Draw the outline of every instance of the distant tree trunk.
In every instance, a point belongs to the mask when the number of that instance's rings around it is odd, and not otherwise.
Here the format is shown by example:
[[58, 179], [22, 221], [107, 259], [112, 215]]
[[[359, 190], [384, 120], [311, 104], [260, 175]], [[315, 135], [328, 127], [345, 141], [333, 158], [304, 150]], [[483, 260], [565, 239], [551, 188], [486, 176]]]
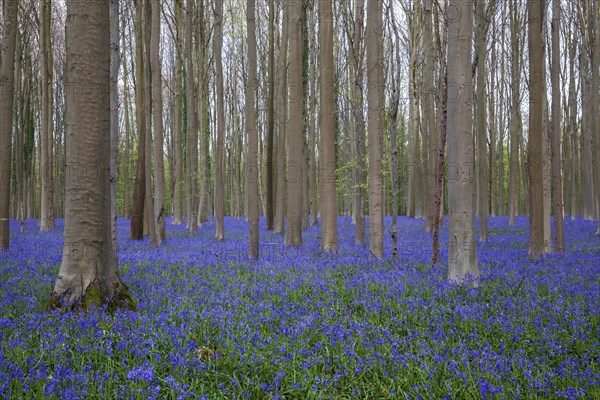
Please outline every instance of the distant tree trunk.
[[[447, 99], [448, 101], [447, 84], [446, 79], [444, 79], [444, 83], [440, 97], [441, 118], [439, 130], [440, 139], [439, 139], [438, 162], [435, 201], [435, 215], [439, 215], [442, 214], [442, 218], [437, 218], [434, 220], [432, 249], [432, 265], [435, 266], [439, 260], [439, 229], [440, 223], [443, 219], [443, 196], [445, 168], [445, 153], [447, 137]], [[445, 70], [440, 72], [446, 74]]]
[[[130, 98], [128, 60], [126, 51], [122, 51], [123, 85], [123, 98], [124, 120], [125, 142], [125, 146], [123, 166], [124, 184], [124, 213], [127, 218], [131, 218], [132, 197], [130, 185], [131, 185], [130, 180], [131, 134]], [[121, 45], [122, 49], [126, 49], [125, 35], [120, 35], [122, 40]], [[125, 25], [125, 20], [124, 13], [121, 13], [123, 19], [121, 24]]]
[[408, 17], [408, 23], [410, 35], [409, 84], [409, 137], [408, 172], [407, 216], [413, 218], [418, 215], [416, 211], [417, 207], [416, 203], [419, 199], [418, 193], [419, 175], [419, 138], [419, 116], [418, 75], [418, 22], [419, 18], [418, 13], [419, 2], [412, 2], [413, 6], [413, 15]]
[[275, 0], [268, 0], [269, 24], [269, 30], [268, 69], [268, 77], [267, 111], [266, 121], [267, 125], [266, 176], [267, 180], [266, 191], [266, 226], [267, 230], [274, 230], [274, 202], [275, 188], [274, 175], [275, 171], [273, 163], [274, 131], [274, 95], [275, 85], [274, 87], [275, 78], [274, 74], [275, 66], [274, 52]]
[[554, 201], [554, 220], [555, 248], [556, 252], [561, 253], [565, 251], [564, 242], [564, 217], [562, 155], [562, 123], [561, 112], [562, 114], [560, 79], [560, 0], [553, 0], [552, 19], [552, 64], [551, 68], [552, 90], [552, 185]]
[[146, 146], [146, 125], [144, 107], [144, 52], [142, 25], [143, 21], [143, 6], [144, 0], [136, 0], [135, 27], [136, 57], [136, 80], [136, 116], [138, 144], [137, 149], [138, 153], [136, 169], [136, 180], [134, 189], [130, 233], [131, 240], [142, 240], [144, 236], [144, 206], [146, 195], [146, 174], [145, 170], [146, 162], [146, 154], [145, 150]]
[[432, 35], [433, 29], [432, 21], [433, 5], [432, 0], [425, 0], [425, 17], [423, 33], [424, 60], [423, 69], [423, 87], [424, 91], [423, 102], [424, 134], [425, 147], [424, 152], [426, 159], [424, 164], [425, 174], [424, 179], [426, 196], [424, 196], [425, 205], [426, 231], [432, 233], [434, 214], [434, 202], [436, 181], [437, 161], [436, 155], [438, 150], [437, 139], [438, 135], [435, 132], [434, 89], [434, 81], [433, 74], [435, 62], [434, 59], [434, 45]]
[[189, 214], [188, 227], [191, 234], [196, 235], [198, 226], [197, 219], [197, 195], [197, 146], [198, 138], [197, 115], [197, 107], [196, 92], [194, 80], [192, 32], [193, 30], [192, 17], [194, 10], [192, 0], [187, 0], [186, 17], [186, 37], [185, 41], [187, 62], [186, 80], [187, 98], [187, 119], [188, 141], [187, 145], [188, 167], [187, 174], [189, 203], [188, 216]]
[[119, 0], [111, 0], [109, 9], [110, 23], [110, 110], [110, 187], [111, 221], [111, 230], [112, 262], [117, 266], [117, 218], [118, 214], [117, 205], [117, 161], [119, 142], [119, 99], [118, 84], [120, 60], [119, 35], [120, 34], [119, 21]]
[[[509, 225], [514, 225], [516, 216], [519, 208], [518, 193], [518, 163], [520, 128], [520, 82], [521, 74], [520, 57], [512, 57], [511, 70], [511, 106], [510, 125], [509, 184], [509, 198], [508, 202], [509, 214]], [[511, 50], [512, 54], [520, 54], [521, 48], [519, 44], [519, 24], [518, 20], [519, 14], [517, 8], [516, 0], [510, 0], [510, 5], [509, 9], [511, 30]]]
[[65, 225], [63, 259], [53, 292], [47, 305], [51, 309], [65, 303], [73, 307], [80, 307], [86, 310], [91, 306], [98, 306], [109, 303], [109, 310], [119, 306], [135, 310], [135, 303], [120, 278], [111, 243], [111, 217], [110, 196], [105, 195], [110, 192], [110, 91], [108, 85], [110, 74], [110, 45], [109, 2], [98, 0], [89, 0], [85, 4], [74, 0], [68, 0], [67, 5], [68, 10], [66, 36], [68, 82], [70, 90], [66, 91], [66, 138], [66, 158]]
[[[259, 256], [259, 215], [258, 192], [258, 136], [255, 105], [255, 99], [257, 84], [257, 75], [256, 24], [255, 19], [256, 15], [255, 6], [255, 0], [247, 0], [247, 27], [248, 49], [248, 82], [246, 86], [246, 130], [248, 137], [248, 153], [246, 161], [245, 174], [245, 187], [248, 194], [248, 219], [250, 224], [249, 241], [249, 257], [256, 260]], [[268, 164], [267, 168], [272, 167]]]
[[175, 23], [176, 35], [175, 42], [176, 46], [175, 59], [175, 85], [173, 126], [174, 128], [174, 157], [173, 186], [174, 190], [173, 197], [173, 223], [177, 225], [181, 224], [183, 220], [183, 202], [184, 196], [183, 163], [184, 159], [183, 152], [183, 61], [184, 46], [183, 41], [184, 33], [182, 32], [183, 20], [183, 0], [174, 0]]
[[[198, 100], [200, 119], [199, 127], [200, 129], [200, 198], [198, 202], [199, 211], [198, 214], [198, 226], [202, 226], [207, 220], [210, 206], [210, 166], [209, 147], [210, 125], [210, 118], [208, 92], [208, 84], [200, 86], [199, 100]], [[207, 42], [205, 28], [205, 5], [204, 0], [199, 0], [198, 5], [199, 9], [198, 14], [198, 34], [199, 40], [198, 47], [199, 71], [198, 75], [203, 82], [208, 82], [207, 73], [208, 65], [207, 50]]]
[[216, 0], [214, 11], [215, 25], [214, 52], [216, 71], [216, 108], [217, 116], [215, 170], [215, 212], [217, 219], [215, 238], [218, 241], [224, 241], [224, 218], [225, 208], [224, 188], [223, 167], [225, 124], [224, 105], [224, 101], [222, 51], [222, 42], [223, 34], [222, 27], [223, 5], [223, 0]]
[[277, 152], [278, 156], [277, 169], [277, 184], [276, 195], [277, 197], [275, 211], [275, 233], [284, 233], [284, 217], [286, 214], [286, 210], [287, 162], [286, 142], [287, 136], [287, 124], [288, 92], [287, 72], [288, 34], [288, 13], [287, 9], [289, 6], [287, 1], [283, 1], [281, 44], [280, 45], [278, 65], [279, 72], [278, 93], [278, 129]]
[[320, 59], [320, 114], [319, 118], [321, 138], [320, 155], [320, 195], [322, 224], [321, 225], [321, 249], [326, 252], [337, 252], [338, 248], [337, 215], [336, 170], [335, 125], [335, 117], [334, 74], [333, 21], [332, 0], [319, 0], [319, 37]]
[[369, 164], [369, 209], [370, 249], [371, 254], [378, 258], [383, 258], [383, 211], [382, 180], [382, 141], [383, 115], [382, 92], [383, 88], [382, 57], [382, 0], [371, 0], [367, 8], [367, 27], [366, 31], [367, 45], [368, 96], [369, 112], [368, 116]]
[[363, 65], [364, 57], [364, 41], [363, 37], [364, 25], [364, 0], [357, 0], [356, 5], [354, 23], [354, 29], [351, 65], [353, 72], [353, 112], [355, 127], [356, 155], [356, 186], [355, 193], [356, 211], [355, 220], [356, 224], [355, 233], [355, 243], [358, 245], [365, 245], [365, 220], [364, 216], [365, 202], [365, 190], [367, 182], [366, 166], [365, 131], [363, 83], [364, 81]]
[[575, 34], [571, 32], [569, 39], [570, 56], [569, 93], [569, 135], [571, 154], [571, 205], [571, 215], [573, 219], [581, 214], [579, 206], [579, 159], [578, 155], [579, 143], [577, 136], [577, 109], [576, 86], [575, 75], [576, 53], [577, 46], [574, 44], [575, 40]]
[[304, 158], [303, 121], [304, 95], [302, 78], [303, 52], [304, 45], [302, 39], [302, 0], [288, 0], [287, 10], [289, 23], [290, 58], [289, 63], [289, 79], [290, 93], [289, 97], [290, 111], [288, 131], [289, 144], [288, 151], [288, 164], [287, 221], [285, 240], [286, 245], [297, 246], [302, 244], [303, 183]]
[[155, 200], [154, 208], [157, 237], [159, 242], [166, 240], [166, 228], [165, 219], [166, 215], [165, 204], [165, 182], [164, 159], [164, 139], [162, 113], [163, 115], [162, 82], [160, 47], [161, 13], [161, 5], [159, 0], [152, 0], [151, 7], [152, 7], [151, 16], [151, 39], [150, 50], [152, 81], [152, 123], [154, 134], [154, 156]]
[[0, 47], [0, 95], [5, 96], [0, 103], [0, 227], [0, 250], [7, 250], [9, 246], [9, 208], [11, 172], [13, 115], [14, 81], [16, 37], [18, 29], [17, 22], [18, 5], [16, 1], [5, 2], [3, 13], [3, 43]]
[[543, 156], [543, 92], [543, 65], [542, 18], [544, 7], [544, 0], [528, 0], [529, 20], [528, 24], [530, 64], [529, 90], [530, 96], [529, 104], [530, 108], [529, 115], [529, 141], [528, 156], [530, 207], [530, 244], [529, 251], [530, 255], [536, 258], [544, 254], [544, 229]]
[[477, 170], [478, 174], [477, 193], [478, 205], [477, 207], [480, 227], [479, 232], [479, 237], [481, 241], [486, 241], [488, 234], [488, 223], [487, 223], [489, 208], [487, 157], [486, 151], [487, 143], [486, 102], [485, 96], [486, 78], [486, 36], [485, 7], [484, 0], [477, 0], [476, 4], [477, 36], [476, 35], [477, 56], [476, 107], [475, 117], [477, 145]]
[[451, 282], [461, 283], [470, 276], [475, 279], [479, 279], [474, 221], [475, 214], [473, 209], [474, 199], [474, 180], [472, 124], [472, 77], [471, 68], [472, 53], [471, 49], [472, 37], [472, 4], [459, 0], [450, 0], [449, 9], [461, 18], [449, 18], [448, 35], [448, 88], [453, 88], [453, 94], [449, 89], [448, 98], [457, 100], [448, 101], [447, 117], [448, 143], [448, 201], [449, 215], [448, 238], [448, 277]]
[[594, 158], [592, 161], [594, 166], [593, 173], [594, 178], [596, 219], [598, 224], [596, 235], [600, 235], [600, 110], [599, 106], [600, 98], [600, 22], [600, 5], [594, 1], [592, 2], [592, 11], [591, 22], [593, 29], [593, 39], [592, 80], [592, 95], [591, 104], [593, 108], [592, 116], [594, 129], [593, 132], [593, 150]]
[[51, 0], [41, 0], [40, 18], [41, 82], [42, 86], [41, 111], [41, 163], [42, 167], [41, 176], [41, 193], [40, 226], [40, 231], [46, 231], [54, 228], [55, 208], [54, 201], [53, 148], [53, 55], [51, 33], [51, 21], [52, 9]]

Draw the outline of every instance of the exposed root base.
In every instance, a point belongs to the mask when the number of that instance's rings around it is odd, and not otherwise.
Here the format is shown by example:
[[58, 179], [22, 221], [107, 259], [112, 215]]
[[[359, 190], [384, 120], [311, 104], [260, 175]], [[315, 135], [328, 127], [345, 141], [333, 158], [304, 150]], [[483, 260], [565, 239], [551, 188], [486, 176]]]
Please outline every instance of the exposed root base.
[[91, 307], [100, 307], [106, 304], [108, 313], [112, 314], [118, 309], [124, 309], [132, 311], [137, 311], [136, 304], [127, 287], [124, 283], [119, 282], [115, 285], [114, 294], [111, 299], [107, 299], [102, 296], [98, 282], [95, 281], [90, 284], [81, 298], [76, 300], [71, 299], [68, 301], [65, 300], [65, 295], [53, 292], [44, 306], [45, 311], [51, 311], [64, 308], [70, 311], [81, 311], [88, 312]]

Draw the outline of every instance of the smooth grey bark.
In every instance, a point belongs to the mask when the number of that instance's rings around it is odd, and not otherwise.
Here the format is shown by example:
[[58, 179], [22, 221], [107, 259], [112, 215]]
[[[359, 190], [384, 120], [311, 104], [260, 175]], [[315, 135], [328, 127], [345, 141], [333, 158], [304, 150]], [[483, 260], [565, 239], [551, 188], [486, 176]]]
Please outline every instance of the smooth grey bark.
[[85, 309], [107, 303], [109, 308], [119, 306], [135, 310], [135, 305], [126, 287], [120, 279], [111, 243], [111, 217], [110, 196], [105, 195], [110, 192], [110, 90], [108, 86], [110, 75], [110, 41], [109, 2], [102, 0], [89, 0], [84, 4], [74, 0], [68, 0], [66, 39], [67, 65], [66, 118], [66, 173], [64, 246], [62, 263], [47, 308], [54, 308], [64, 303]]
[[224, 181], [223, 173], [224, 161], [224, 146], [225, 124], [223, 76], [222, 49], [223, 27], [222, 28], [223, 8], [223, 0], [217, 0], [214, 8], [215, 28], [215, 37], [213, 41], [214, 47], [214, 54], [216, 74], [216, 109], [217, 117], [215, 159], [215, 211], [217, 222], [215, 236], [215, 240], [220, 241], [224, 241], [224, 222], [225, 204]]
[[509, 160], [509, 196], [508, 200], [509, 220], [509, 225], [514, 225], [516, 216], [519, 210], [518, 203], [518, 167], [519, 145], [521, 130], [520, 94], [521, 66], [521, 58], [513, 55], [519, 54], [523, 47], [520, 43], [519, 36], [520, 25], [519, 14], [517, 8], [517, 0], [510, 0], [509, 6], [511, 38], [511, 53], [513, 54], [511, 65], [511, 102], [509, 136], [510, 141]]
[[183, 141], [183, 71], [184, 43], [183, 45], [184, 32], [182, 32], [183, 26], [183, 0], [174, 0], [175, 26], [175, 42], [176, 46], [175, 55], [175, 84], [173, 125], [174, 127], [174, 157], [173, 186], [174, 190], [173, 197], [173, 223], [179, 225], [183, 222], [184, 196], [184, 171], [183, 166], [184, 162]]
[[320, 60], [320, 110], [319, 117], [321, 138], [320, 143], [320, 195], [322, 224], [321, 225], [321, 249], [326, 252], [338, 252], [336, 174], [335, 121], [334, 70], [334, 53], [332, 0], [319, 0], [319, 38]]
[[461, 283], [470, 278], [478, 280], [479, 272], [477, 259], [474, 220], [475, 214], [473, 209], [474, 199], [474, 160], [472, 130], [472, 74], [471, 69], [472, 51], [471, 47], [473, 26], [472, 3], [461, 0], [450, 0], [448, 9], [460, 18], [449, 18], [448, 33], [448, 64], [447, 68], [448, 78], [448, 96], [447, 123], [448, 141], [447, 145], [448, 159], [448, 206], [449, 210], [448, 239], [448, 277], [451, 282]]
[[188, 201], [189, 205], [188, 210], [188, 219], [187, 224], [191, 234], [195, 235], [197, 232], [197, 213], [198, 209], [197, 202], [198, 197], [197, 190], [197, 177], [196, 173], [197, 167], [197, 148], [198, 136], [197, 113], [196, 88], [194, 80], [192, 31], [193, 31], [192, 17], [194, 8], [192, 0], [187, 0], [186, 7], [186, 36], [185, 41], [186, 65], [187, 69], [186, 74], [187, 106], [187, 135], [188, 139], [187, 150], [187, 170], [186, 174], [188, 183], [187, 188]]
[[424, 153], [426, 158], [423, 167], [425, 172], [424, 181], [425, 184], [424, 189], [426, 194], [423, 199], [424, 203], [426, 223], [426, 231], [431, 233], [433, 229], [434, 209], [434, 203], [436, 182], [438, 139], [435, 126], [434, 93], [435, 95], [433, 72], [435, 67], [434, 54], [434, 46], [432, 34], [433, 30], [433, 4], [432, 0], [425, 0], [424, 15], [423, 44], [424, 50], [423, 79], [422, 85], [424, 92], [422, 97], [423, 107], [423, 119]]
[[110, 188], [111, 210], [111, 240], [113, 263], [117, 265], [117, 218], [118, 214], [117, 209], [117, 161], [119, 142], [119, 102], [118, 83], [120, 62], [119, 33], [119, 0], [110, 0], [109, 16], [110, 20], [110, 107]]
[[487, 154], [486, 148], [487, 146], [486, 95], [486, 29], [486, 16], [484, 0], [476, 0], [475, 4], [476, 10], [477, 32], [476, 36], [477, 56], [477, 65], [476, 96], [475, 119], [477, 146], [477, 175], [478, 179], [477, 188], [477, 205], [479, 224], [479, 239], [486, 242], [488, 235], [488, 224], [489, 202], [488, 179]]
[[157, 238], [158, 242], [166, 241], [166, 227], [165, 220], [167, 212], [165, 208], [165, 190], [164, 145], [163, 107], [162, 90], [162, 73], [160, 52], [161, 28], [161, 2], [158, 0], [151, 0], [151, 35], [150, 52], [152, 87], [152, 125], [153, 131], [154, 171], [155, 186], [154, 189], [154, 210]]
[[18, 5], [16, 1], [10, 1], [5, 4], [3, 19], [4, 31], [3, 43], [0, 47], [0, 166], [0, 250], [5, 250], [9, 248], [9, 213], [10, 185], [12, 150], [13, 109], [14, 89], [15, 51], [16, 46]]
[[302, 39], [302, 2], [298, 0], [289, 0], [287, 6], [289, 37], [289, 74], [288, 78], [289, 90], [289, 124], [287, 128], [288, 142], [288, 156], [287, 175], [288, 179], [287, 198], [287, 223], [285, 237], [285, 244], [291, 246], [298, 246], [302, 244], [303, 189], [304, 151], [304, 124], [303, 120], [304, 106], [304, 93], [302, 77], [303, 56], [304, 46]]
[[369, 245], [371, 254], [380, 259], [384, 256], [383, 245], [383, 196], [382, 167], [381, 162], [382, 158], [383, 100], [382, 92], [383, 88], [382, 53], [383, 42], [382, 29], [382, 0], [371, 0], [367, 6], [367, 26], [366, 30], [367, 44], [368, 97], [368, 134], [369, 176], [368, 180], [369, 194]]
[[[246, 130], [248, 138], [248, 152], [246, 160], [246, 165], [244, 169], [245, 185], [248, 201], [248, 218], [250, 226], [249, 239], [249, 257], [255, 260], [259, 258], [259, 215], [258, 192], [258, 134], [255, 105], [255, 101], [257, 86], [257, 70], [256, 27], [256, 19], [255, 0], [247, 0], [246, 10], [247, 14], [248, 62], [248, 81], [246, 87]], [[266, 168], [272, 168], [269, 164]]]
[[41, 187], [40, 226], [40, 231], [47, 231], [54, 228], [55, 208], [54, 197], [53, 136], [53, 53], [51, 35], [51, 23], [52, 5], [51, 0], [41, 0], [40, 17], [40, 24], [41, 92], [41, 130], [40, 134], [41, 140]]
[[268, 89], [266, 103], [267, 110], [266, 123], [267, 123], [266, 132], [267, 139], [266, 150], [266, 214], [265, 212], [267, 230], [274, 230], [275, 190], [275, 167], [273, 163], [274, 157], [274, 135], [275, 130], [274, 123], [274, 110], [275, 106], [274, 102], [275, 92], [275, 50], [274, 46], [275, 40], [275, 0], [268, 0], [268, 30], [269, 34], [268, 41], [268, 75], [267, 79], [268, 85]]
[[560, 12], [560, 0], [553, 0], [552, 17], [552, 50], [551, 54], [552, 58], [551, 72], [552, 88], [552, 128], [551, 133], [552, 137], [551, 141], [552, 145], [552, 185], [554, 205], [554, 225], [555, 247], [556, 252], [560, 253], [564, 252], [565, 247], [564, 242], [564, 212], [562, 154], [562, 115], [561, 94], [560, 71], [560, 23], [561, 19]]

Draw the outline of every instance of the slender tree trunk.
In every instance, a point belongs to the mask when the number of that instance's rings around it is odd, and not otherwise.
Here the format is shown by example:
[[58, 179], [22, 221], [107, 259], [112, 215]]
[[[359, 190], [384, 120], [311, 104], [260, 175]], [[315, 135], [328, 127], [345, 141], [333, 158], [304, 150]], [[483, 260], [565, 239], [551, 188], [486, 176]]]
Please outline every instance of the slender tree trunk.
[[[209, 196], [210, 190], [210, 166], [209, 147], [210, 125], [210, 118], [208, 92], [208, 83], [201, 86], [198, 100], [200, 119], [199, 128], [200, 126], [200, 193], [198, 219], [198, 226], [202, 226], [207, 220], [209, 209], [210, 200]], [[199, 9], [198, 14], [198, 33], [199, 41], [198, 46], [199, 72], [198, 74], [202, 82], [207, 82], [207, 68], [208, 60], [206, 56], [207, 43], [205, 29], [205, 4], [203, 0], [199, 0], [198, 5]]]
[[53, 92], [52, 88], [53, 84], [53, 55], [51, 35], [51, 19], [52, 9], [51, 0], [42, 0], [40, 14], [41, 82], [42, 86], [41, 95], [41, 194], [40, 223], [40, 230], [45, 231], [50, 230], [54, 228], [55, 209], [54, 198], [53, 153]]
[[439, 96], [440, 98], [441, 117], [439, 129], [440, 141], [439, 139], [438, 162], [435, 201], [435, 215], [442, 215], [442, 217], [434, 219], [432, 249], [432, 265], [434, 266], [438, 263], [439, 257], [439, 228], [441, 220], [443, 220], [443, 197], [444, 181], [445, 161], [444, 163], [447, 137], [447, 107], [448, 95], [446, 78], [444, 80], [444, 84], [441, 92]]
[[108, 85], [110, 74], [110, 44], [109, 1], [91, 0], [84, 3], [68, 0], [67, 5], [68, 10], [66, 36], [67, 66], [67, 80], [70, 90], [66, 91], [66, 115], [67, 121], [66, 158], [65, 225], [63, 259], [53, 292], [46, 307], [55, 308], [64, 303], [87, 310], [91, 306], [99, 306], [104, 303], [109, 303], [109, 310], [120, 307], [136, 310], [134, 302], [120, 278], [111, 243], [111, 218], [110, 193], [110, 91]]
[[472, 80], [471, 65], [472, 53], [471, 49], [472, 37], [472, 4], [459, 0], [450, 0], [449, 9], [461, 16], [460, 18], [449, 18], [448, 35], [448, 87], [453, 89], [454, 93], [448, 94], [447, 129], [450, 134], [448, 142], [448, 201], [449, 215], [448, 238], [448, 277], [451, 282], [460, 283], [470, 277], [478, 280], [479, 272], [477, 259], [474, 220], [475, 214], [473, 209], [474, 199], [474, 182], [472, 122]]
[[382, 0], [371, 0], [367, 6], [367, 22], [366, 37], [368, 38], [367, 47], [368, 94], [369, 112], [368, 116], [369, 164], [369, 209], [370, 249], [371, 254], [378, 258], [383, 258], [383, 221], [382, 168], [381, 164], [382, 156], [382, 134], [383, 122], [382, 85], [383, 81], [382, 66], [382, 15]]
[[486, 103], [485, 93], [486, 79], [486, 36], [485, 7], [484, 0], [476, 0], [476, 7], [477, 32], [476, 43], [478, 53], [477, 57], [476, 106], [475, 120], [477, 137], [477, 169], [478, 175], [477, 191], [478, 207], [477, 205], [480, 229], [479, 237], [482, 242], [487, 240], [488, 232], [489, 195], [488, 190], [487, 156], [486, 152], [487, 142]]
[[274, 102], [275, 78], [274, 74], [275, 66], [274, 52], [275, 0], [268, 0], [269, 24], [269, 30], [268, 69], [268, 92], [266, 101], [267, 111], [266, 121], [267, 125], [266, 176], [267, 180], [266, 189], [266, 226], [267, 230], [274, 230], [274, 215], [275, 201], [274, 203], [275, 187], [274, 177], [275, 169], [273, 164], [274, 130]]
[[[520, 57], [512, 57], [511, 70], [511, 105], [510, 128], [510, 148], [509, 161], [510, 165], [509, 172], [509, 225], [515, 225], [515, 218], [518, 213], [519, 207], [518, 174], [518, 165], [520, 133], [520, 84], [521, 74]], [[510, 0], [510, 6], [509, 10], [511, 25], [511, 50], [512, 54], [520, 54], [521, 48], [518, 37], [519, 28], [518, 16], [516, 0]]]
[[[129, 72], [127, 62], [125, 35], [120, 35], [122, 40], [121, 47], [124, 51], [122, 53], [123, 85], [123, 98], [124, 120], [125, 142], [125, 146], [123, 166], [124, 184], [124, 213], [127, 218], [131, 218], [131, 214], [132, 198], [130, 184], [130, 179], [131, 127], [130, 105]], [[125, 26], [125, 20], [124, 13], [122, 13], [123, 18], [121, 22]]]
[[424, 198], [425, 203], [426, 231], [431, 233], [433, 228], [435, 187], [437, 164], [437, 136], [434, 132], [435, 121], [434, 100], [434, 83], [433, 72], [435, 63], [434, 58], [434, 45], [432, 36], [433, 28], [432, 21], [433, 5], [432, 0], [425, 0], [425, 17], [423, 33], [424, 60], [423, 69], [423, 87], [425, 92], [423, 99], [424, 136], [425, 146], [424, 152], [426, 159], [424, 164], [425, 174], [424, 178], [426, 195]]
[[542, 29], [542, 18], [545, 0], [528, 0], [529, 20], [528, 24], [530, 64], [529, 90], [530, 96], [529, 104], [530, 108], [529, 114], [529, 142], [528, 157], [530, 203], [530, 241], [529, 254], [535, 258], [542, 256], [544, 252], [544, 224], [543, 149], [544, 144], [543, 137], [543, 84], [542, 80], [544, 59], [543, 54]]
[[215, 26], [214, 52], [216, 71], [216, 92], [217, 124], [215, 168], [215, 209], [217, 220], [215, 239], [218, 241], [224, 241], [224, 223], [225, 203], [224, 192], [223, 163], [225, 124], [224, 105], [224, 101], [222, 51], [222, 41], [223, 35], [222, 26], [223, 4], [223, 0], [217, 0], [214, 8]]
[[183, 60], [184, 46], [183, 41], [184, 33], [182, 32], [183, 22], [183, 0], [174, 0], [175, 26], [175, 43], [176, 47], [175, 54], [175, 82], [173, 126], [174, 130], [173, 134], [174, 138], [174, 156], [173, 187], [174, 191], [173, 196], [173, 223], [179, 225], [183, 222], [183, 204], [184, 195], [183, 164], [184, 160], [183, 149], [183, 69]]
[[135, 28], [136, 56], [136, 119], [138, 143], [137, 148], [138, 153], [136, 169], [136, 180], [134, 189], [130, 233], [131, 240], [142, 240], [144, 235], [144, 209], [146, 186], [145, 160], [146, 156], [145, 150], [146, 146], [146, 125], [144, 109], [144, 68], [142, 24], [143, 22], [143, 4], [144, 0], [136, 0]]
[[337, 217], [336, 167], [335, 132], [335, 116], [334, 75], [333, 21], [332, 0], [319, 0], [319, 37], [320, 59], [320, 114], [319, 118], [321, 138], [320, 145], [320, 186], [321, 216], [322, 220], [321, 229], [321, 247], [324, 252], [337, 252], [338, 248]]
[[592, 55], [593, 53], [592, 66], [592, 94], [591, 105], [593, 109], [592, 115], [594, 128], [593, 133], [593, 150], [594, 158], [592, 161], [594, 166], [593, 171], [595, 194], [595, 214], [598, 225], [596, 235], [600, 235], [600, 110], [599, 106], [600, 98], [600, 22], [600, 5], [596, 2], [592, 0], [592, 15], [593, 39], [594, 37]]
[[577, 136], [577, 106], [575, 74], [576, 52], [576, 47], [574, 43], [574, 39], [569, 39], [570, 57], [569, 92], [569, 138], [571, 142], [571, 172], [571, 213], [572, 219], [581, 215], [579, 204], [579, 159], [578, 155], [579, 143]]
[[419, 8], [419, 2], [412, 2], [413, 6], [413, 15], [409, 17], [410, 44], [409, 73], [409, 143], [408, 168], [407, 215], [412, 218], [418, 215], [416, 211], [417, 207], [416, 202], [421, 197], [417, 196], [419, 180], [419, 131], [420, 129], [419, 124], [420, 118], [418, 88], [418, 22], [419, 18], [418, 14]]
[[552, 183], [554, 202], [554, 223], [555, 245], [556, 252], [560, 253], [564, 252], [564, 213], [562, 167], [562, 120], [561, 116], [562, 110], [561, 102], [560, 73], [560, 0], [553, 0], [552, 19], [552, 64], [551, 68], [552, 90]]
[[5, 250], [9, 248], [9, 208], [12, 149], [13, 109], [16, 36], [18, 28], [17, 23], [17, 17], [18, 5], [16, 1], [10, 1], [5, 4], [3, 18], [3, 43], [0, 47], [0, 95], [4, 96], [0, 104], [0, 226], [0, 250]]
[[[249, 257], [253, 259], [258, 259], [259, 255], [259, 215], [258, 192], [258, 136], [255, 103], [255, 98], [257, 86], [257, 60], [256, 37], [256, 21], [255, 0], [247, 0], [247, 4], [246, 8], [247, 14], [248, 61], [248, 82], [246, 86], [246, 130], [248, 138], [248, 154], [246, 159], [245, 174], [245, 187], [248, 194], [248, 219], [250, 224], [249, 241]], [[272, 168], [268, 164], [267, 168]]]
[[166, 240], [166, 228], [165, 219], [166, 215], [165, 204], [165, 182], [164, 159], [164, 131], [162, 116], [163, 112], [161, 63], [160, 50], [161, 10], [160, 0], [151, 0], [151, 38], [150, 51], [152, 82], [152, 123], [154, 135], [154, 153], [155, 201], [154, 208], [157, 237], [159, 242]]
[[187, 0], [186, 19], [186, 37], [185, 41], [187, 62], [186, 80], [187, 98], [187, 118], [188, 140], [187, 146], [188, 166], [187, 176], [188, 184], [189, 207], [188, 214], [189, 215], [188, 226], [191, 234], [196, 235], [198, 226], [197, 221], [197, 195], [197, 147], [198, 137], [196, 87], [194, 81], [192, 30], [193, 31], [192, 17], [194, 10], [192, 0]]
[[119, 101], [118, 84], [120, 60], [119, 35], [120, 34], [119, 21], [119, 0], [111, 0], [109, 9], [110, 25], [110, 94], [110, 186], [111, 220], [111, 231], [112, 261], [115, 266], [117, 265], [117, 218], [118, 214], [117, 205], [117, 161], [119, 142]]
[[278, 96], [278, 138], [277, 143], [278, 147], [277, 152], [278, 156], [277, 169], [277, 187], [276, 194], [277, 198], [275, 210], [275, 233], [284, 233], [284, 217], [286, 214], [286, 208], [287, 172], [287, 153], [286, 149], [287, 131], [288, 86], [287, 77], [287, 72], [288, 32], [288, 2], [283, 0], [282, 5], [283, 10], [282, 15], [282, 30], [278, 64], [279, 71]]
[[288, 159], [288, 166], [287, 217], [287, 224], [285, 238], [286, 245], [297, 246], [302, 244], [303, 183], [304, 157], [303, 119], [304, 93], [302, 78], [303, 52], [304, 45], [302, 39], [302, 0], [289, 0], [287, 7], [289, 26], [290, 55], [289, 66], [289, 85], [290, 89], [289, 100], [290, 109], [289, 124], [287, 131], [289, 140]]

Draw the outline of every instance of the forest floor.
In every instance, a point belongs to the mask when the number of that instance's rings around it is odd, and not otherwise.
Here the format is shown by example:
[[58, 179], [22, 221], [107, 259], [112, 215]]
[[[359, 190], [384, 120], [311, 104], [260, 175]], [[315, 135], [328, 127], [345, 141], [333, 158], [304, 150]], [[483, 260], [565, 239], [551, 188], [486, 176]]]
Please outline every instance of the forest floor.
[[[247, 259], [247, 222], [226, 218], [226, 242], [214, 243], [214, 226], [204, 226], [194, 238], [168, 222], [168, 240], [158, 249], [150, 249], [148, 242], [128, 241], [129, 221], [119, 220], [119, 263], [123, 279], [137, 302], [138, 312], [118, 311], [113, 315], [96, 308], [87, 313], [41, 311], [57, 276], [61, 258], [63, 221], [57, 221], [57, 229], [40, 234], [36, 221], [28, 221], [22, 234], [17, 223], [11, 221], [11, 250], [0, 254], [0, 398], [138, 398], [279, 399], [524, 398], [600, 398], [600, 238], [594, 236], [596, 225], [588, 220], [565, 221], [567, 253], [532, 262], [527, 255], [528, 221], [520, 216], [515, 226], [508, 226], [508, 218], [490, 218], [489, 242], [477, 245], [482, 284], [478, 287], [448, 285], [446, 278], [446, 225], [441, 228], [441, 265], [430, 268], [431, 239], [421, 220], [399, 218], [399, 260], [374, 261], [366, 248], [354, 246], [354, 229], [348, 218], [339, 217], [340, 251], [336, 256], [319, 252], [319, 226], [304, 231], [304, 245], [299, 248], [283, 248], [283, 238], [261, 228], [261, 260], [253, 263]], [[391, 255], [390, 233], [386, 231], [386, 257]]]

